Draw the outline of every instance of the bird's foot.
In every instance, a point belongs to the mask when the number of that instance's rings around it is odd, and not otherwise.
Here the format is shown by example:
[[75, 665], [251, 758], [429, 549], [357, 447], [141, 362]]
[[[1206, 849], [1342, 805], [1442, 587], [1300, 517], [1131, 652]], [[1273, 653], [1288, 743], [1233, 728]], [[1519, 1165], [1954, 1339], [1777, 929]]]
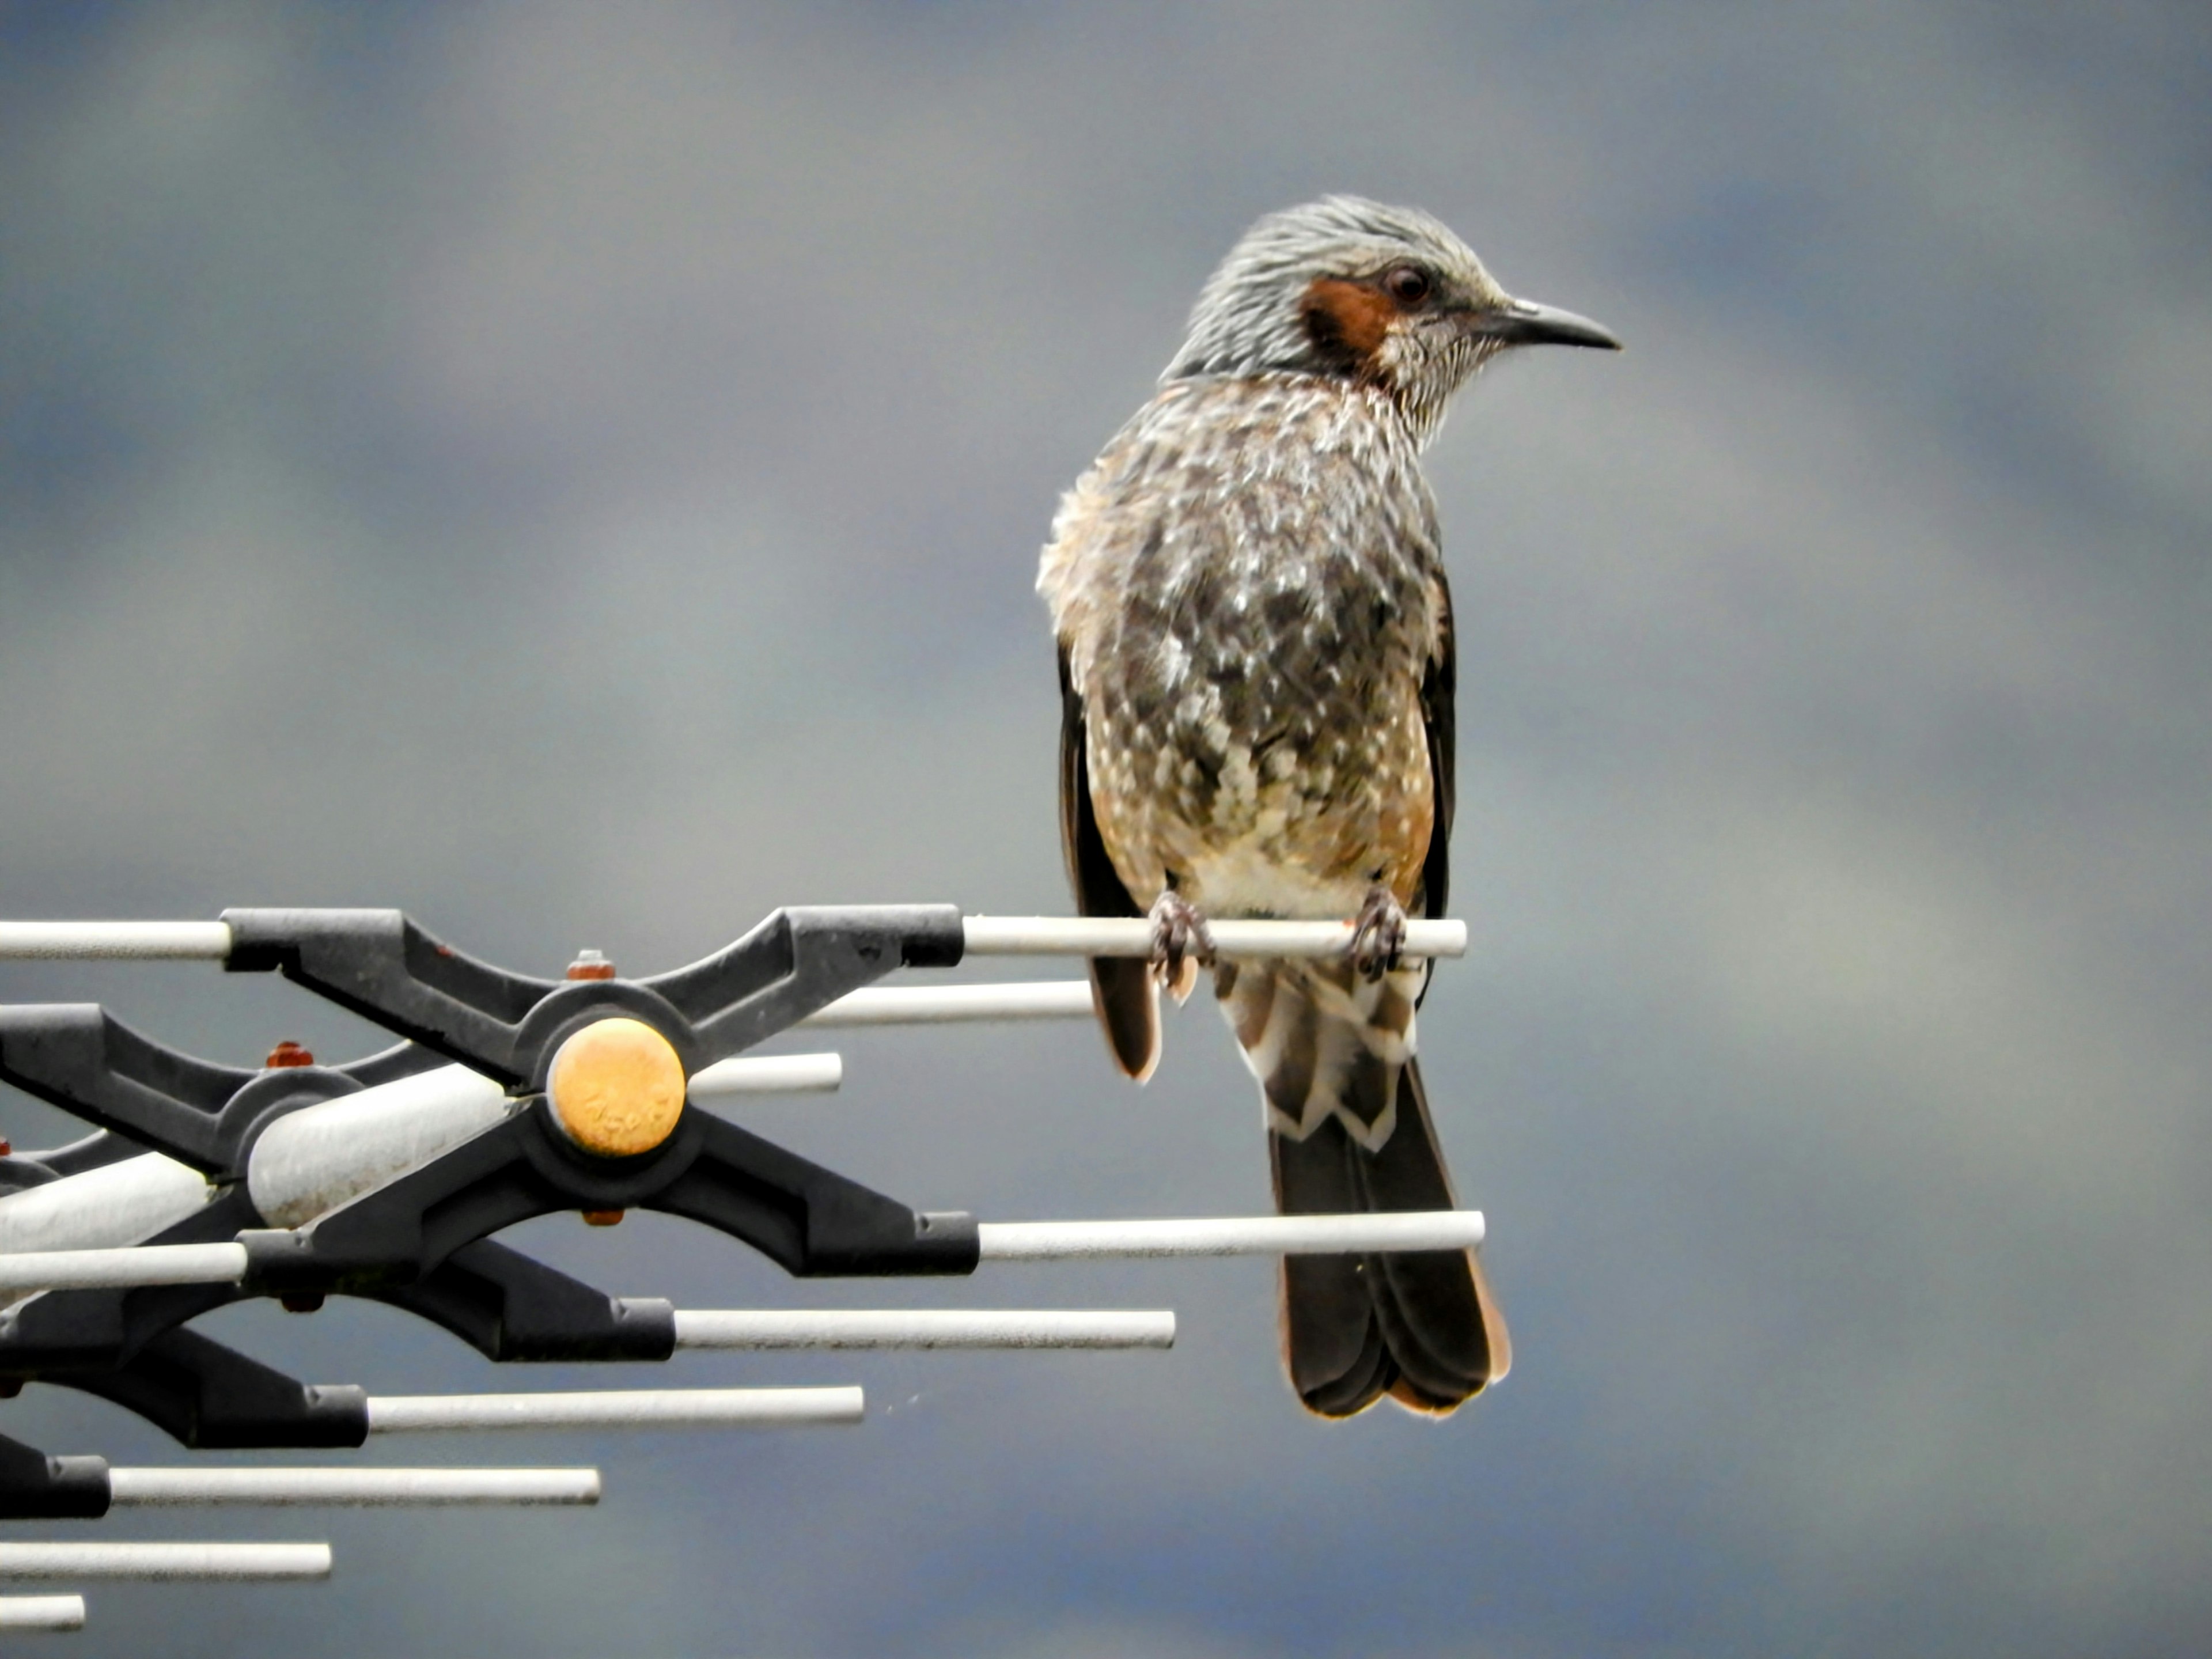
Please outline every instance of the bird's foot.
[[1350, 958], [1357, 971], [1368, 981], [1376, 981], [1399, 965], [1407, 933], [1407, 914], [1389, 890], [1379, 884], [1370, 888], [1354, 921]]
[[1150, 911], [1151, 933], [1149, 959], [1153, 974], [1179, 1004], [1186, 1000], [1195, 986], [1199, 968], [1213, 966], [1217, 956], [1210, 928], [1200, 911], [1176, 891], [1164, 890]]

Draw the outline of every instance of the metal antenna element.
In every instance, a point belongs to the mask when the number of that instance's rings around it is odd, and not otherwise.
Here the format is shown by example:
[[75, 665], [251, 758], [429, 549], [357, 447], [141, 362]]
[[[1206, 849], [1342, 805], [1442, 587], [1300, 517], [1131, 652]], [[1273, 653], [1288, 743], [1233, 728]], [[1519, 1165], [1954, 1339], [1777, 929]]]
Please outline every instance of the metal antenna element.
[[82, 1597], [72, 1595], [44, 1596], [0, 1596], [0, 1631], [70, 1632], [82, 1628], [85, 1621], [85, 1604]]
[[[860, 1387], [678, 1389], [397, 1396], [297, 1381], [190, 1328], [198, 1316], [247, 1297], [311, 1314], [331, 1294], [374, 1299], [428, 1320], [496, 1362], [661, 1361], [680, 1350], [1168, 1351], [1177, 1319], [1164, 1309], [678, 1309], [664, 1298], [608, 1295], [493, 1238], [513, 1223], [560, 1210], [607, 1225], [634, 1208], [684, 1217], [739, 1240], [798, 1277], [968, 1275], [981, 1262], [1474, 1250], [1484, 1238], [1480, 1212], [982, 1224], [964, 1211], [923, 1212], [780, 1148], [724, 1115], [753, 1099], [836, 1091], [844, 1075], [839, 1054], [750, 1052], [791, 1030], [1090, 1018], [1087, 981], [884, 986], [895, 970], [951, 967], [972, 956], [1146, 957], [1152, 936], [1142, 920], [967, 916], [945, 905], [784, 909], [714, 955], [670, 973], [629, 980], [603, 952], [581, 951], [557, 979], [527, 977], [466, 956], [392, 910], [228, 910], [216, 922], [0, 922], [0, 959], [217, 962], [228, 972], [275, 972], [390, 1031], [397, 1046], [334, 1066], [287, 1040], [258, 1067], [225, 1066], [167, 1048], [93, 1005], [0, 1006], [0, 1078], [94, 1126], [85, 1138], [51, 1151], [0, 1152], [0, 1400], [35, 1381], [88, 1392], [137, 1413], [191, 1449], [360, 1448], [374, 1435], [501, 1431], [854, 1426], [866, 1416]], [[596, 1468], [113, 1467], [97, 1455], [54, 1456], [0, 1436], [0, 1519], [92, 1519], [129, 1508], [591, 1506], [601, 1497]], [[0, 1579], [295, 1581], [329, 1577], [328, 1544], [0, 1542]], [[1213, 922], [1221, 953], [1267, 958], [1342, 957], [1353, 939], [1348, 922]], [[75, 1595], [0, 1598], [0, 1630], [78, 1628], [84, 1602]], [[1462, 923], [1413, 921], [1404, 949], [1413, 957], [1463, 954]]]
[[125, 1542], [0, 1542], [0, 1579], [189, 1581], [302, 1581], [327, 1579], [332, 1570], [332, 1553], [328, 1543]]

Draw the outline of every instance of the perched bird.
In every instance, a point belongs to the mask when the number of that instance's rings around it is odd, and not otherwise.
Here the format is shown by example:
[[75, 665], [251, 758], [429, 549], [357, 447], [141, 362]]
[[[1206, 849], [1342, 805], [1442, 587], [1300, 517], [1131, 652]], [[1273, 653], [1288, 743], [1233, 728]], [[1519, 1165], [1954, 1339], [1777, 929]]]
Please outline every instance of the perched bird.
[[[1454, 794], [1454, 637], [1434, 503], [1418, 459], [1456, 390], [1501, 349], [1542, 343], [1619, 349], [1612, 335], [1583, 317], [1508, 296], [1459, 238], [1426, 213], [1334, 196], [1259, 220], [1206, 283], [1158, 392], [1118, 433], [1061, 502], [1037, 578], [1057, 631], [1063, 707], [1060, 782], [1064, 851], [1083, 915], [1150, 916], [1152, 960], [1093, 960], [1094, 1000], [1115, 1060], [1141, 1082], [1159, 1058], [1158, 985], [1186, 997], [1204, 963], [1263, 1097], [1277, 1204], [1284, 1213], [1452, 1208], [1454, 1203], [1415, 1060], [1415, 1018], [1427, 964], [1400, 962], [1407, 915], [1443, 915]], [[1446, 1413], [1507, 1370], [1509, 1340], [1478, 1261], [1466, 1251], [1285, 1258], [1281, 1269], [1282, 1343], [1291, 1386], [1314, 1413], [1348, 1417], [1388, 1394], [1414, 1411]], [[1348, 960], [1214, 962], [1206, 917], [1352, 918], [1354, 946]]]

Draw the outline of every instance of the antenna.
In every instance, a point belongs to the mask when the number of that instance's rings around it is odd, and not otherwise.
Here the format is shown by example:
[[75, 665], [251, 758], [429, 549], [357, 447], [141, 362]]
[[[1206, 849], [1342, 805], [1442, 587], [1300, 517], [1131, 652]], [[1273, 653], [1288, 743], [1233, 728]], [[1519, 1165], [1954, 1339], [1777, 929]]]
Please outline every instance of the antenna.
[[[679, 1310], [663, 1298], [611, 1296], [495, 1240], [513, 1223], [562, 1210], [605, 1225], [635, 1207], [678, 1215], [738, 1239], [797, 1277], [960, 1277], [999, 1262], [1476, 1249], [1485, 1233], [1479, 1211], [1103, 1221], [998, 1221], [912, 1206], [784, 1150], [713, 1109], [745, 1097], [835, 1091], [843, 1079], [840, 1055], [747, 1052], [786, 1030], [1089, 1018], [1086, 981], [884, 986], [885, 977], [989, 956], [1146, 956], [1150, 927], [1133, 919], [964, 916], [951, 905], [787, 908], [699, 963], [640, 980], [586, 951], [557, 980], [529, 977], [466, 956], [395, 910], [231, 909], [212, 922], [0, 922], [0, 959], [213, 962], [229, 973], [275, 972], [390, 1031], [398, 1046], [335, 1066], [287, 1042], [257, 1069], [222, 1066], [165, 1047], [93, 1005], [0, 1006], [0, 1078], [84, 1121], [93, 1133], [58, 1149], [0, 1155], [0, 1398], [40, 1382], [120, 1403], [194, 1450], [361, 1447], [373, 1435], [529, 1429], [773, 1429], [861, 1425], [866, 1404], [859, 1387], [688, 1389], [392, 1396], [295, 1380], [190, 1328], [203, 1313], [252, 1297], [309, 1312], [336, 1294], [405, 1310], [501, 1363], [663, 1361], [679, 1350], [1168, 1350], [1177, 1333], [1172, 1311], [1134, 1310]], [[596, 1505], [598, 1469], [112, 1466], [98, 1456], [53, 1456], [0, 1437], [0, 1520], [83, 1519], [141, 1506]], [[20, 1542], [0, 1536], [0, 1578], [292, 1581], [328, 1577], [328, 1544]], [[1352, 945], [1350, 922], [1215, 921], [1215, 946], [1230, 957], [1337, 958]], [[0, 1629], [76, 1629], [85, 1613], [76, 1596], [0, 1598]], [[1463, 923], [1409, 922], [1409, 957], [1463, 955]]]

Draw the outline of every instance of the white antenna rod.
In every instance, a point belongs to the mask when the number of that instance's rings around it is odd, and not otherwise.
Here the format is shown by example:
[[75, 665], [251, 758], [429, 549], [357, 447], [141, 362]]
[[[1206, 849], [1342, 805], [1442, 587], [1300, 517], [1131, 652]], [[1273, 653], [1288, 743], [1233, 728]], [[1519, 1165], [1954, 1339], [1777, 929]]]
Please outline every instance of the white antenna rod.
[[859, 1387], [692, 1389], [431, 1396], [372, 1396], [367, 1401], [369, 1433], [516, 1429], [629, 1428], [708, 1426], [778, 1427], [851, 1425], [863, 1421], [865, 1394]]
[[739, 1056], [716, 1062], [691, 1075], [687, 1085], [688, 1097], [693, 1103], [704, 1105], [725, 1099], [766, 1094], [835, 1092], [841, 1087], [842, 1075], [842, 1057], [833, 1052], [766, 1056]]
[[983, 1261], [1028, 1261], [1458, 1250], [1480, 1247], [1486, 1231], [1480, 1211], [1443, 1211], [1322, 1216], [1285, 1216], [1224, 1218], [980, 1224], [980, 1253]]
[[0, 1596], [0, 1631], [69, 1632], [82, 1629], [85, 1621], [85, 1604], [82, 1595]]
[[[1143, 919], [971, 916], [963, 919], [967, 955], [1036, 955], [1143, 957], [1151, 952], [1151, 925]], [[1350, 921], [1243, 921], [1209, 920], [1209, 928], [1218, 953], [1231, 957], [1337, 957], [1347, 954], [1355, 934]], [[1461, 957], [1468, 949], [1468, 929], [1463, 921], [1409, 920], [1402, 954], [1411, 957]]]
[[597, 1468], [314, 1468], [311, 1467], [117, 1468], [107, 1471], [112, 1507], [223, 1505], [296, 1506], [588, 1505], [599, 1502], [602, 1480]]
[[0, 1579], [108, 1579], [168, 1581], [210, 1580], [244, 1581], [311, 1580], [328, 1578], [333, 1564], [328, 1543], [70, 1542], [0, 1542]]
[[224, 922], [167, 921], [0, 921], [0, 959], [125, 960], [223, 960], [232, 949], [232, 929]]
[[1172, 1311], [890, 1310], [679, 1310], [675, 1314], [676, 1345], [679, 1349], [1165, 1349], [1173, 1346], [1176, 1320]]
[[848, 994], [798, 1023], [803, 1026], [822, 1028], [1087, 1018], [1092, 1014], [1092, 994], [1087, 980], [1052, 981], [868, 988]]
[[[1438, 1211], [1316, 1216], [979, 1224], [980, 1253], [983, 1261], [1013, 1261], [1429, 1251], [1477, 1249], [1484, 1240], [1484, 1218], [1480, 1211]], [[240, 1282], [246, 1272], [246, 1248], [235, 1243], [129, 1247], [108, 1249], [0, 1255], [0, 1293], [16, 1295], [48, 1289]]]
[[185, 1284], [235, 1284], [243, 1279], [247, 1264], [246, 1247], [232, 1243], [125, 1247], [115, 1249], [19, 1253], [0, 1255], [0, 1293], [11, 1297], [43, 1290], [126, 1287]]
[[[221, 921], [0, 921], [0, 959], [150, 960], [223, 960], [232, 951], [232, 930]], [[1151, 950], [1151, 924], [1142, 918], [970, 917], [963, 919], [967, 954], [1145, 957]], [[1209, 922], [1216, 946], [1225, 956], [1245, 957], [1329, 957], [1345, 955], [1354, 936], [1351, 922], [1221, 920]], [[1467, 951], [1467, 925], [1458, 921], [1416, 919], [1407, 921], [1404, 953], [1414, 957], [1462, 957]]]

